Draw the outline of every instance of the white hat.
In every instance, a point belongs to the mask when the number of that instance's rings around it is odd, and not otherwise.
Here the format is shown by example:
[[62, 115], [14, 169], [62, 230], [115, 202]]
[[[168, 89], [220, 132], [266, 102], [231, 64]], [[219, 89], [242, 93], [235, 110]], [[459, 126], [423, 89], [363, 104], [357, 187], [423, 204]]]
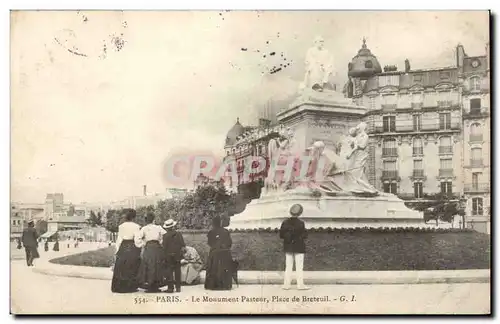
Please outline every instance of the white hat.
[[163, 225], [163, 228], [167, 229], [168, 228], [174, 227], [174, 226], [178, 223], [173, 220], [173, 219], [169, 219], [165, 221]]

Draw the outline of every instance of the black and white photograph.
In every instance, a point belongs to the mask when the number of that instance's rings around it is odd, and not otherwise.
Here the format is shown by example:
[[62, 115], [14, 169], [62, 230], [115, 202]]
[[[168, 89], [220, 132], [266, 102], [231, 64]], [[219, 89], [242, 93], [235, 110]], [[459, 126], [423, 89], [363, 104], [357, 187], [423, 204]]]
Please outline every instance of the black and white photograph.
[[491, 315], [491, 191], [492, 131], [490, 88], [490, 10], [450, 11], [212, 10], [10, 10], [10, 313], [16, 315], [126, 314], [385, 315]]

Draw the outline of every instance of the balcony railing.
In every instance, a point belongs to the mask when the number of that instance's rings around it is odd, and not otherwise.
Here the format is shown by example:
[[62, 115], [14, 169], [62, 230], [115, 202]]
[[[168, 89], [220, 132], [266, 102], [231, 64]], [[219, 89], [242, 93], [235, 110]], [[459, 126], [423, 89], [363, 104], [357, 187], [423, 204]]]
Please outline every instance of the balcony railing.
[[439, 154], [452, 154], [453, 152], [453, 147], [451, 146], [440, 146], [439, 149]]
[[470, 134], [469, 139], [470, 142], [482, 142], [483, 140], [483, 135], [481, 134]]
[[423, 103], [421, 102], [417, 103], [412, 103], [411, 106], [412, 109], [421, 109], [423, 107]]
[[483, 167], [483, 160], [481, 159], [471, 159], [470, 162], [470, 167], [477, 168]]
[[470, 119], [485, 118], [489, 116], [487, 109], [472, 109], [469, 111], [463, 110], [463, 118]]
[[469, 193], [483, 193], [490, 192], [490, 183], [466, 183], [464, 186], [464, 192]]
[[453, 169], [439, 169], [439, 176], [442, 177], [452, 177], [453, 175]]
[[453, 105], [453, 101], [448, 100], [446, 101], [437, 101], [438, 108], [439, 107], [451, 107]]
[[384, 170], [382, 174], [382, 178], [385, 179], [397, 179], [398, 177], [398, 171], [396, 170]]
[[413, 177], [418, 178], [423, 178], [424, 176], [424, 170], [422, 169], [414, 169], [413, 172]]
[[382, 104], [381, 107], [384, 110], [395, 110], [397, 108], [397, 104]]
[[398, 149], [396, 148], [383, 148], [382, 152], [382, 156], [386, 157], [397, 156], [398, 156]]
[[413, 155], [423, 155], [423, 147], [413, 147]]

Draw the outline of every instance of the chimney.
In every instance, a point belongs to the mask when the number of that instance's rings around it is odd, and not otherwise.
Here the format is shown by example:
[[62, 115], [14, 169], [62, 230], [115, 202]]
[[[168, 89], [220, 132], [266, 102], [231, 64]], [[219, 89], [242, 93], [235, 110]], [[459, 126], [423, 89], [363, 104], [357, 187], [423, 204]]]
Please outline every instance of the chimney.
[[411, 68], [409, 59], [406, 59], [405, 62], [405, 71], [406, 73], [410, 72]]
[[143, 195], [146, 196], [147, 196], [147, 186], [145, 185], [143, 185]]

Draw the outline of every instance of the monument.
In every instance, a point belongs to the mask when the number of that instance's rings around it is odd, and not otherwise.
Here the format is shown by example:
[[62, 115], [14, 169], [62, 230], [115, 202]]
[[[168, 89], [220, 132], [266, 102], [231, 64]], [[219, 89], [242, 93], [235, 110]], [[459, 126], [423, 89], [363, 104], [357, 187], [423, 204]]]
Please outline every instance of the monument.
[[[308, 228], [329, 227], [333, 228], [360, 227], [425, 227], [423, 213], [408, 209], [402, 200], [392, 194], [380, 192], [368, 182], [366, 175], [368, 156], [368, 136], [366, 132], [367, 125], [361, 120], [367, 111], [364, 107], [357, 105], [329, 85], [329, 78], [333, 71], [333, 56], [323, 47], [324, 43], [322, 37], [317, 37], [313, 48], [307, 50], [304, 81], [299, 85], [298, 96], [290, 106], [277, 114], [278, 121], [287, 129], [281, 134], [281, 139], [270, 140], [268, 146], [268, 155], [271, 166], [267, 176], [261, 197], [250, 202], [242, 213], [232, 216], [229, 229], [278, 228], [283, 220], [289, 217], [288, 212], [291, 205], [298, 203], [304, 207], [302, 218]], [[295, 162], [293, 175], [286, 177], [286, 172], [274, 168], [285, 165], [291, 159]]]

